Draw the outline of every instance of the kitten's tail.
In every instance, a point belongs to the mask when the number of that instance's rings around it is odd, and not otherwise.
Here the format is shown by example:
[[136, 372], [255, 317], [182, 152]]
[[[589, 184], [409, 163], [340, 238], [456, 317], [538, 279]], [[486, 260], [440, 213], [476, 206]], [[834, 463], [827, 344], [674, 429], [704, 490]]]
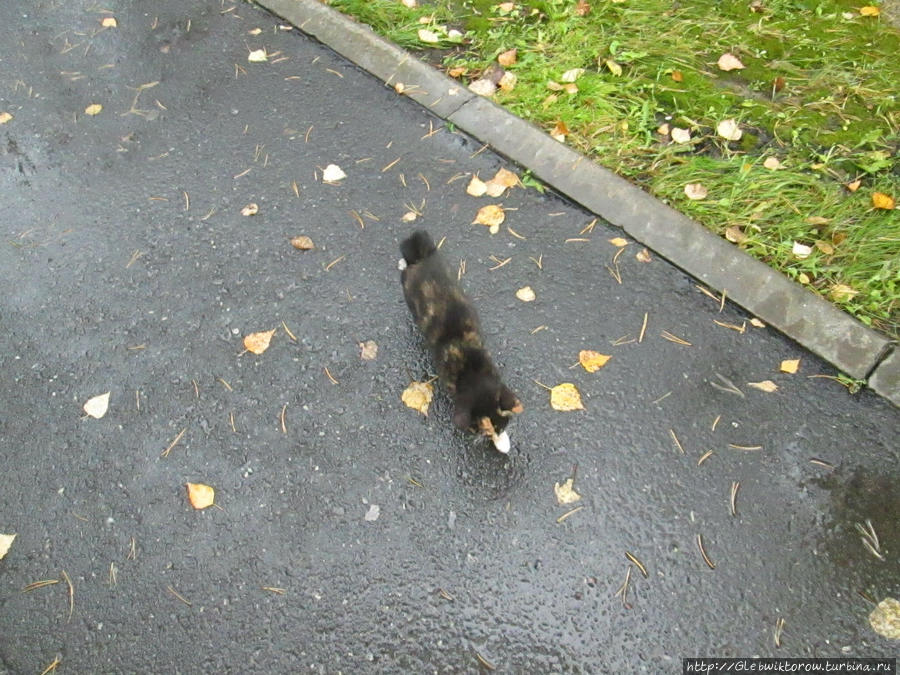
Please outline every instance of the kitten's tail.
[[407, 265], [413, 265], [423, 260], [436, 251], [435, 245], [430, 235], [422, 229], [414, 232], [411, 236], [402, 242], [400, 246], [401, 252]]

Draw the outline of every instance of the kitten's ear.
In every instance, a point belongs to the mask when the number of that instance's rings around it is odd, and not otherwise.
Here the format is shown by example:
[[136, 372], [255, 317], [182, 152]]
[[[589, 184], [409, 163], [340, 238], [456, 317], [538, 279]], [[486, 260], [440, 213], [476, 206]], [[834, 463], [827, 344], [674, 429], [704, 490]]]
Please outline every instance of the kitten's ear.
[[523, 412], [524, 408], [522, 404], [510, 389], [504, 385], [501, 390], [499, 400], [500, 413], [507, 417], [510, 414], [517, 414]]
[[457, 407], [454, 412], [453, 419], [456, 426], [463, 430], [468, 430], [472, 423], [471, 412], [468, 408], [463, 408]]

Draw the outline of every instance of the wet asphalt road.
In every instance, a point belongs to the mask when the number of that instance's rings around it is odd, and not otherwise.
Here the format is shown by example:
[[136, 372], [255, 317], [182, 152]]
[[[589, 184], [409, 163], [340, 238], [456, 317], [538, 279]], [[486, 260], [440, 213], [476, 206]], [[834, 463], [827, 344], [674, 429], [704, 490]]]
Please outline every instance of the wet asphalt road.
[[[897, 410], [868, 391], [850, 397], [827, 365], [767, 328], [728, 329], [751, 318], [727, 302], [723, 310], [666, 261], [638, 262], [635, 241], [617, 259], [621, 285], [612, 277], [615, 232], [586, 213], [551, 195], [517, 188], [497, 201], [464, 194], [470, 173], [490, 177], [504, 162], [323, 48], [253, 6], [165, 0], [153, 4], [66, 2], [2, 3], [0, 11], [0, 108], [14, 117], [0, 128], [0, 373], [0, 532], [19, 534], [0, 568], [0, 673], [39, 673], [57, 657], [64, 673], [479, 672], [482, 658], [501, 672], [680, 672], [682, 656], [893, 656], [898, 648], [868, 627], [871, 600], [900, 595], [900, 481]], [[508, 458], [452, 430], [448, 400], [439, 390], [427, 419], [400, 403], [403, 387], [434, 372], [403, 303], [396, 266], [398, 241], [416, 225], [429, 229], [454, 267], [465, 261], [464, 285], [477, 302], [493, 353], [527, 410], [511, 427], [513, 451]], [[577, 384], [587, 410], [556, 413], [537, 382]], [[501, 202], [516, 236], [470, 224], [479, 206]], [[188, 480], [215, 486], [219, 508], [193, 511], [183, 489]], [[887, 560], [879, 561], [864, 548], [853, 525], [870, 517]], [[242, 353], [242, 335], [278, 328], [264, 355]], [[552, 489], [576, 468], [577, 505], [558, 506]], [[597, 374], [573, 367], [582, 348], [613, 356]], [[649, 579], [632, 569], [626, 608], [615, 594], [628, 570], [627, 550], [645, 564]], [[111, 390], [109, 412], [99, 421], [82, 415], [84, 401]], [[334, 162], [349, 174], [338, 186], [321, 183], [321, 169]], [[318, 247], [304, 254], [287, 242], [301, 233]], [[378, 343], [375, 361], [360, 360], [359, 341]], [[800, 357], [799, 374], [780, 374], [778, 364]], [[538, 300], [522, 304], [514, 292], [529, 284]], [[766, 394], [745, 384], [768, 379], [780, 388]], [[26, 584], [47, 578], [61, 583], [22, 593]], [[250, 49], [269, 52], [268, 63], [248, 63]], [[723, 392], [717, 373], [736, 384], [742, 394]], [[786, 621], [779, 648], [772, 639], [777, 619]], [[697, 549], [698, 533], [715, 568], [710, 570]], [[729, 511], [732, 482], [739, 482], [735, 516]], [[412, 207], [423, 214], [411, 225], [400, 220]], [[112, 15], [119, 27], [101, 30], [100, 18]], [[159, 455], [186, 429], [167, 457]], [[259, 215], [240, 214], [253, 201]], [[691, 345], [662, 338], [665, 330]]]

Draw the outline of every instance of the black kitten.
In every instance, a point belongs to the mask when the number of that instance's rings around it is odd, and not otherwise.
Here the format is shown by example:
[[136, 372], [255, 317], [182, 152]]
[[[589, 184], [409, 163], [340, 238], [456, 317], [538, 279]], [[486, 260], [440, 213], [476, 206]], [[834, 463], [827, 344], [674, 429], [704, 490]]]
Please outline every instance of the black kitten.
[[454, 422], [461, 428], [490, 437], [498, 451], [509, 453], [510, 439], [504, 430], [513, 414], [522, 412], [523, 406], [510, 389], [504, 385], [483, 344], [477, 313], [438, 253], [431, 237], [425, 231], [417, 231], [399, 245], [404, 259], [399, 264], [405, 298], [416, 322], [431, 348], [439, 375], [454, 401]]

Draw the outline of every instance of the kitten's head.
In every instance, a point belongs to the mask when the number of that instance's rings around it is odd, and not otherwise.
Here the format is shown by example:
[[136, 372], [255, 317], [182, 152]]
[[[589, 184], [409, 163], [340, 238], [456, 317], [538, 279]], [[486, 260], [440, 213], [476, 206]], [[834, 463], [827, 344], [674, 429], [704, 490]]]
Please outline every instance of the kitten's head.
[[492, 440], [499, 452], [508, 453], [510, 448], [509, 436], [504, 431], [512, 416], [523, 411], [523, 406], [510, 389], [503, 384], [495, 374], [480, 373], [478, 377], [465, 383], [456, 389], [454, 421], [460, 428], [484, 435]]

